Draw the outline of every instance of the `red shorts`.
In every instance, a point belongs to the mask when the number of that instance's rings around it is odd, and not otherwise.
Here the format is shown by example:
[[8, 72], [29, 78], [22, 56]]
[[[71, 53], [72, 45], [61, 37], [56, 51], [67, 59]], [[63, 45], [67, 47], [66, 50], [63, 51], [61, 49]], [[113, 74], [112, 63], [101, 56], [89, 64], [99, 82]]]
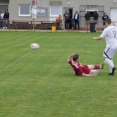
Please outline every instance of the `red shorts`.
[[82, 69], [85, 74], [89, 74], [90, 72], [90, 70], [88, 66], [87, 65], [83, 65]]

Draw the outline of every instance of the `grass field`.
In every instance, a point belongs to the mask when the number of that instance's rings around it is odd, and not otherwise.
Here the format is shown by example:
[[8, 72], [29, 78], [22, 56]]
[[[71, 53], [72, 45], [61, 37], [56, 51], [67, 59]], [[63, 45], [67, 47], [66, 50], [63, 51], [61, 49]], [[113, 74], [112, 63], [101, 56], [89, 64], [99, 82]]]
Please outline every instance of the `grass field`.
[[[117, 117], [117, 73], [113, 76], [108, 76], [109, 69], [107, 64], [104, 69], [99, 71], [98, 77], [79, 77], [75, 76], [70, 66], [67, 62], [67, 58], [71, 53], [75, 53], [80, 54], [81, 62], [85, 64], [102, 64], [103, 60], [102, 54], [105, 47], [105, 40], [97, 41], [93, 41], [92, 37], [101, 35], [98, 33], [51, 33], [29, 32], [0, 32], [0, 117]], [[29, 45], [34, 42], [40, 44], [40, 49], [36, 50], [32, 50]], [[117, 55], [114, 58], [115, 65], [117, 66]]]

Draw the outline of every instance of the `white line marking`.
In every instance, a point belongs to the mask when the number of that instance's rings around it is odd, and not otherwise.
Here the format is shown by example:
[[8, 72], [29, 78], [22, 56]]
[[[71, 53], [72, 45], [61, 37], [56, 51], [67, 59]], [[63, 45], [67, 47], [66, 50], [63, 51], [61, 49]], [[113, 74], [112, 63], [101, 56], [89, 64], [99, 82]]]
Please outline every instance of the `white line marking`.
[[[58, 38], [52, 42], [49, 43], [42, 46], [41, 47], [47, 46], [59, 40], [62, 36]], [[65, 36], [65, 35], [64, 34], [64, 36]]]
[[[28, 53], [25, 55], [16, 60], [4, 68], [7, 69], [14, 65], [15, 63], [19, 62], [19, 61], [27, 56], [33, 52], [29, 52], [31, 53]], [[0, 71], [0, 73], [1, 73], [4, 69]]]

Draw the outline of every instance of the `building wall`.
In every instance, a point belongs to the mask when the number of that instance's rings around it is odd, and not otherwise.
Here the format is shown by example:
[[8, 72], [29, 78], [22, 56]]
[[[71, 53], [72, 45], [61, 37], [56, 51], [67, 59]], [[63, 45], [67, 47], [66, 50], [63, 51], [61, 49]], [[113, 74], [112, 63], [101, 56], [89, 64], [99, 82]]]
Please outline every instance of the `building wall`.
[[9, 0], [0, 0], [0, 14], [3, 9], [4, 11], [9, 8]]
[[9, 0], [0, 0], [0, 4], [9, 4]]
[[[104, 12], [106, 12], [109, 17], [110, 15], [110, 9], [113, 8], [117, 8], [117, 3], [114, 3], [114, 0], [37, 0], [38, 2], [37, 7], [42, 8], [47, 8], [48, 10], [48, 16], [37, 17], [36, 21], [37, 20], [43, 21], [54, 20], [55, 20], [56, 17], [50, 17], [50, 1], [55, 1], [53, 2], [61, 1], [62, 3], [62, 14], [64, 14], [65, 9], [68, 8], [73, 8], [73, 13], [74, 15], [75, 11], [78, 11], [80, 14], [80, 6], [83, 5], [93, 5], [104, 6]], [[32, 17], [30, 16], [19, 16], [19, 4], [31, 4], [32, 0], [9, 0], [9, 8], [10, 16], [10, 20], [32, 20]], [[80, 26], [83, 27], [85, 27], [85, 20], [82, 15], [82, 18], [80, 22]], [[101, 20], [101, 16], [100, 16], [99, 20]], [[101, 23], [100, 28], [102, 25]], [[70, 2], [70, 4], [67, 3]], [[3, 0], [1, 0], [3, 1], [5, 1]], [[100, 14], [102, 15], [104, 14]], [[6, 1], [8, 0], [5, 0]]]

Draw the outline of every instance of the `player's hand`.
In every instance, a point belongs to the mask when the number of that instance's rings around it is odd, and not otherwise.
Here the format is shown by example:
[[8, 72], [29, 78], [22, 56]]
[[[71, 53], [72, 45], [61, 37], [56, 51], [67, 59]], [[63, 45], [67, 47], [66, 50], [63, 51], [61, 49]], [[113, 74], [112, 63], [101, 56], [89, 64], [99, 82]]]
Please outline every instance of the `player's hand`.
[[73, 53], [71, 54], [72, 58], [75, 54]]
[[96, 40], [98, 38], [94, 37], [93, 36], [93, 40]]
[[95, 73], [93, 73], [92, 76], [97, 76], [97, 74]]

